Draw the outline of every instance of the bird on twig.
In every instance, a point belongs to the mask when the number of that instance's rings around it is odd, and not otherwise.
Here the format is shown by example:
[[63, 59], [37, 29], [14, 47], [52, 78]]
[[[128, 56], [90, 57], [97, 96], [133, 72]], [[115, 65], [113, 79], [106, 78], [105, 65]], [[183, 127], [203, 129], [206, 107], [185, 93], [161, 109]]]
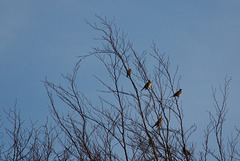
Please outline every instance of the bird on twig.
[[187, 155], [185, 156], [190, 156], [191, 154], [184, 146], [183, 148], [182, 151], [183, 149], [183, 154]]
[[149, 89], [151, 86], [151, 81], [149, 79], [148, 81], [142, 89], [141, 91], [144, 89]]
[[163, 121], [162, 118], [159, 118], [158, 120], [152, 128], [156, 127], [154, 126], [160, 127], [161, 126]]
[[182, 93], [182, 89], [181, 89], [178, 91], [172, 96], [170, 97], [179, 97]]
[[131, 68], [130, 70], [129, 68], [127, 71], [127, 77], [131, 77], [130, 76], [132, 72]]
[[154, 142], [150, 137], [149, 139], [149, 144], [150, 146], [154, 146]]

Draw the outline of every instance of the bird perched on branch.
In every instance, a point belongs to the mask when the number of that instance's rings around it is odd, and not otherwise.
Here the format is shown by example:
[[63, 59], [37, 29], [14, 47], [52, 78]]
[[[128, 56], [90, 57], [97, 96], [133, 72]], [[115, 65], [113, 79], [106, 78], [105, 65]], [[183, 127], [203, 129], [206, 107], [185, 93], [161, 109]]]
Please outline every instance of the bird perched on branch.
[[131, 77], [130, 76], [132, 72], [131, 68], [130, 70], [129, 68], [127, 71], [127, 77]]
[[149, 89], [151, 86], [151, 81], [149, 79], [148, 81], [142, 89], [141, 91], [144, 89]]
[[150, 146], [154, 146], [154, 142], [150, 137], [149, 139], [149, 144]]
[[191, 154], [184, 146], [183, 148], [182, 151], [183, 149], [183, 154], [187, 155], [185, 156], [190, 156]]
[[152, 128], [156, 127], [154, 126], [160, 127], [161, 126], [163, 121], [162, 118], [159, 118], [158, 120]]
[[182, 89], [181, 89], [178, 91], [172, 96], [170, 97], [179, 97], [182, 93]]

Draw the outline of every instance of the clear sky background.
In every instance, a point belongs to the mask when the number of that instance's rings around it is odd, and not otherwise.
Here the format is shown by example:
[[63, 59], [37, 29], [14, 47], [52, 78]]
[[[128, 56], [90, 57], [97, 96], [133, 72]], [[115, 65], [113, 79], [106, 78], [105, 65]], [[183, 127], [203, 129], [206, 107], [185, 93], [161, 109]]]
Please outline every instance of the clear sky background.
[[[211, 96], [211, 85], [218, 87], [223, 83], [226, 75], [231, 76], [230, 93], [228, 101], [229, 112], [227, 118], [225, 134], [230, 134], [229, 129], [233, 129], [235, 125], [239, 126], [240, 101], [239, 97], [240, 85], [240, 15], [240, 0], [203, 0], [199, 1], [187, 0], [174, 0], [170, 1], [162, 0], [153, 0], [149, 1], [141, 0], [123, 0], [119, 1], [113, 0], [90, 0], [86, 1], [76, 0], [43, 0], [39, 1], [19, 0], [0, 0], [0, 112], [2, 120], [6, 122], [3, 110], [12, 108], [17, 98], [17, 107], [21, 110], [22, 116], [26, 121], [30, 119], [41, 122], [45, 121], [48, 114], [48, 98], [42, 81], [46, 76], [50, 81], [61, 82], [61, 75], [70, 72], [77, 61], [77, 56], [87, 54], [98, 43], [92, 39], [99, 35], [86, 24], [85, 19], [91, 22], [97, 21], [95, 14], [110, 18], [115, 17], [117, 25], [128, 33], [128, 37], [133, 43], [135, 49], [139, 52], [150, 49], [153, 39], [161, 51], [169, 55], [172, 66], [179, 65], [179, 73], [182, 77], [180, 82], [183, 93], [181, 99], [185, 113], [184, 120], [187, 126], [194, 123], [199, 127], [191, 139], [202, 138], [203, 129], [208, 123], [208, 111], [213, 111], [213, 102]], [[80, 89], [87, 91], [96, 91], [95, 86], [87, 86], [90, 82], [87, 78], [92, 79], [92, 72], [99, 72], [98, 62], [90, 61], [82, 71], [82, 75], [89, 74], [86, 78], [82, 80]]]

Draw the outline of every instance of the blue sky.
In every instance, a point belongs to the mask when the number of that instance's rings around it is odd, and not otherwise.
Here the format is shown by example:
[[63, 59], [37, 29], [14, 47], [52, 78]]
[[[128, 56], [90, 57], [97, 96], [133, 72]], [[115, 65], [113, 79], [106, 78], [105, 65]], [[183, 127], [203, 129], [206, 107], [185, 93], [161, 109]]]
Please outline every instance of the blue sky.
[[[13, 107], [16, 98], [23, 117], [26, 121], [31, 118], [43, 123], [48, 113], [48, 99], [42, 81], [46, 77], [55, 82], [61, 82], [61, 73], [65, 74], [71, 71], [79, 55], [84, 55], [91, 51], [91, 48], [99, 43], [92, 39], [99, 35], [86, 24], [85, 19], [91, 22], [97, 21], [95, 14], [111, 18], [115, 17], [117, 25], [128, 33], [128, 37], [133, 43], [135, 49], [139, 52], [152, 49], [150, 47], [153, 40], [162, 52], [166, 52], [169, 56], [173, 66], [179, 65], [179, 73], [182, 77], [181, 86], [183, 93], [181, 99], [185, 113], [186, 124], [196, 123], [198, 129], [194, 136], [201, 136], [204, 127], [208, 122], [208, 110], [213, 111], [213, 102], [211, 98], [211, 85], [218, 87], [223, 83], [226, 75], [231, 76], [230, 93], [228, 101], [229, 109], [227, 127], [231, 129], [239, 124], [240, 102], [239, 96], [240, 86], [239, 64], [240, 56], [240, 0], [203, 0], [199, 1], [185, 0], [181, 1], [175, 0], [171, 1], [161, 0], [146, 1], [140, 0], [126, 1], [102, 0], [83, 1], [71, 0], [34, 1], [24, 0], [19, 1], [5, 0], [0, 0], [0, 7], [0, 111]], [[100, 65], [93, 60], [85, 64], [87, 69], [80, 72], [84, 77], [82, 84], [90, 83], [88, 79], [92, 79], [92, 73], [97, 73], [101, 71]], [[81, 90], [94, 94], [97, 86], [92, 86], [88, 89], [84, 86], [80, 86]], [[0, 112], [5, 122], [4, 114]]]

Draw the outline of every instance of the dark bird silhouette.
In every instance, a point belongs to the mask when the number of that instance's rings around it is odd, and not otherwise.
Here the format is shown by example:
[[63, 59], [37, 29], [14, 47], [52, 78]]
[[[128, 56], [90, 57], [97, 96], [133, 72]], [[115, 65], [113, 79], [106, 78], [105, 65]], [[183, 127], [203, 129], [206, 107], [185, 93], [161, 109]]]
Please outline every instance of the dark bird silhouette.
[[130, 70], [129, 68], [127, 71], [127, 77], [131, 77], [130, 76], [132, 72], [131, 68]]
[[190, 156], [191, 154], [184, 146], [183, 148], [182, 151], [183, 149], [183, 154], [187, 155], [185, 156]]
[[156, 126], [159, 127], [161, 126], [163, 121], [162, 118], [159, 118], [158, 120], [152, 128]]
[[151, 81], [149, 79], [148, 81], [142, 89], [141, 91], [144, 89], [149, 89], [151, 86]]
[[149, 139], [149, 144], [150, 146], [154, 146], [154, 142], [150, 137]]
[[181, 89], [178, 91], [172, 96], [170, 97], [179, 97], [182, 93], [182, 89]]

